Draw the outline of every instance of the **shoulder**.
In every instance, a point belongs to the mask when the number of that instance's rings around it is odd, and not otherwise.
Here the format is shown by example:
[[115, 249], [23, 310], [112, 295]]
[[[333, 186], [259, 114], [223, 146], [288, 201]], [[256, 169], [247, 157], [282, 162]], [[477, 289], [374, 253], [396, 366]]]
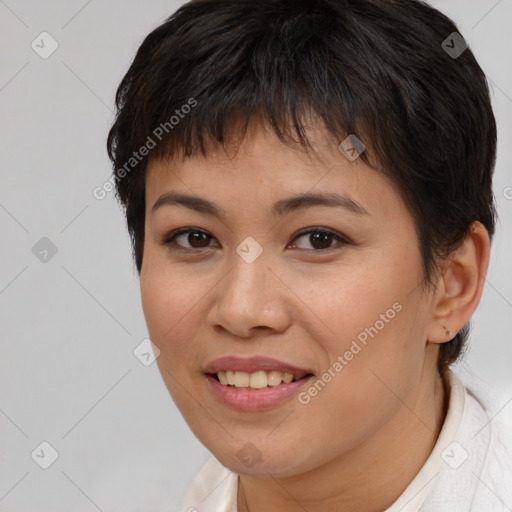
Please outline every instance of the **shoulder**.
[[492, 396], [487, 396], [482, 392], [473, 386], [466, 389], [468, 400], [474, 409], [481, 408], [485, 415], [485, 424], [475, 424], [472, 436], [477, 439], [487, 430], [489, 439], [486, 454], [481, 473], [472, 475], [478, 481], [471, 510], [485, 510], [491, 512], [512, 511], [512, 399], [505, 400], [503, 393], [496, 393]]
[[439, 484], [436, 490], [437, 500], [432, 496], [434, 502], [454, 503], [453, 510], [470, 511], [503, 512], [512, 510], [512, 469], [511, 460], [512, 446], [510, 433], [511, 417], [509, 413], [504, 411], [503, 404], [499, 405], [498, 393], [490, 394], [474, 383], [464, 385], [452, 371], [450, 377], [455, 400], [462, 409], [460, 421], [451, 441], [442, 453], [443, 463], [439, 473]]
[[507, 420], [504, 414], [498, 421], [497, 409], [485, 399], [485, 393], [476, 386], [465, 386], [454, 372], [450, 371], [443, 376], [449, 398], [447, 415], [436, 444], [428, 460], [415, 480], [421, 475], [429, 478], [425, 498], [421, 505], [404, 510], [435, 512], [449, 510], [453, 512], [510, 512], [512, 504], [510, 493], [512, 474], [510, 467], [510, 438], [508, 443], [503, 443]]

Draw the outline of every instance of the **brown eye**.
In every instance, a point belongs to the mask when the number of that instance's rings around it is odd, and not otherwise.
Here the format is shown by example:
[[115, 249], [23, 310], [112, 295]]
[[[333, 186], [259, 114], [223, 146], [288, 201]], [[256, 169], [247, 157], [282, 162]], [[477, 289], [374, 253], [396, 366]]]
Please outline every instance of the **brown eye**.
[[[170, 235], [164, 242], [164, 244], [173, 244], [184, 249], [200, 249], [209, 247], [209, 244], [213, 237], [209, 234], [201, 230], [190, 228], [185, 229], [181, 229]], [[188, 242], [189, 246], [185, 246]], [[182, 243], [177, 243], [178, 240]]]
[[333, 242], [337, 242], [342, 245], [348, 244], [349, 242], [337, 234], [330, 230], [320, 229], [316, 228], [300, 233], [294, 240], [294, 241], [304, 237], [311, 246], [311, 248], [307, 247], [297, 247], [301, 249], [321, 251], [334, 247]]
[[[215, 238], [205, 231], [195, 228], [183, 228], [177, 230], [169, 235], [162, 243], [178, 250], [193, 252], [197, 250], [213, 247], [209, 243]], [[302, 250], [319, 252], [326, 251], [337, 246], [341, 246], [350, 244], [350, 242], [333, 231], [322, 228], [314, 228], [301, 232], [294, 238], [293, 242], [299, 239], [303, 238], [310, 247], [302, 247], [294, 242], [293, 248], [303, 249]]]

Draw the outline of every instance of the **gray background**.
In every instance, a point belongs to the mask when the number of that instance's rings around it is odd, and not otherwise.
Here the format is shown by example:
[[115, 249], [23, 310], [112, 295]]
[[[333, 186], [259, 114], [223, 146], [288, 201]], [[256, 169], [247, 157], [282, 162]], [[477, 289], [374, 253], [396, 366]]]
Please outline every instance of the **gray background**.
[[[28, 1], [0, 0], [0, 120], [1, 126], [0, 187], [0, 327], [2, 351], [0, 362], [0, 511], [18, 512], [101, 511], [177, 511], [191, 479], [210, 455], [189, 430], [169, 396], [155, 364], [145, 367], [132, 352], [147, 335], [129, 241], [121, 212], [111, 192], [103, 201], [93, 198], [92, 190], [107, 181], [111, 171], [105, 148], [106, 135], [113, 118], [113, 93], [144, 37], [180, 5], [179, 1], [123, 2], [119, 0]], [[474, 383], [489, 400], [492, 415], [511, 415], [512, 388], [511, 363], [512, 274], [511, 265], [512, 184], [511, 167], [512, 114], [511, 38], [512, 0], [488, 1], [449, 0], [431, 2], [455, 20], [490, 80], [499, 132], [499, 147], [494, 188], [500, 214], [485, 291], [474, 321], [470, 350], [456, 370], [465, 383]], [[48, 59], [42, 59], [30, 46], [43, 30], [49, 32], [60, 46]], [[45, 440], [57, 450], [59, 457], [46, 471], [30, 455]], [[58, 248], [56, 254], [40, 252], [46, 247], [33, 246], [45, 236]], [[51, 455], [39, 447], [39, 461]]]

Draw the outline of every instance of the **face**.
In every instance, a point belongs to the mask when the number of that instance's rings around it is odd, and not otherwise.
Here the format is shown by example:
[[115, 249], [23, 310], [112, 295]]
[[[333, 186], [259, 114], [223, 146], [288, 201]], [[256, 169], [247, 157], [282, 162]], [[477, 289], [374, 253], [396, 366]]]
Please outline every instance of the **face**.
[[[406, 398], [411, 390], [417, 389], [426, 361], [426, 336], [431, 298], [422, 291], [422, 267], [413, 220], [392, 183], [357, 159], [350, 162], [338, 149], [338, 143], [320, 130], [310, 133], [320, 159], [282, 145], [269, 130], [252, 123], [235, 156], [213, 147], [207, 157], [151, 161], [147, 169], [145, 239], [141, 279], [142, 304], [151, 340], [162, 351], [157, 361], [169, 392], [192, 431], [223, 465], [240, 474], [287, 476], [309, 471], [357, 448], [388, 425], [402, 405], [397, 396]], [[228, 356], [239, 358], [213, 369], [252, 370], [290, 366], [300, 370], [292, 383], [258, 389], [234, 389], [207, 375], [213, 361]], [[196, 209], [164, 197], [171, 193], [201, 198], [217, 206], [219, 217], [206, 208]], [[323, 204], [319, 201], [284, 202], [297, 194], [336, 194], [345, 199], [338, 204]], [[246, 366], [251, 357], [272, 358], [277, 366], [261, 360]], [[244, 455], [254, 456], [257, 464], [249, 465]], [[261, 385], [260, 372], [250, 384]], [[244, 374], [238, 384], [247, 387]]]

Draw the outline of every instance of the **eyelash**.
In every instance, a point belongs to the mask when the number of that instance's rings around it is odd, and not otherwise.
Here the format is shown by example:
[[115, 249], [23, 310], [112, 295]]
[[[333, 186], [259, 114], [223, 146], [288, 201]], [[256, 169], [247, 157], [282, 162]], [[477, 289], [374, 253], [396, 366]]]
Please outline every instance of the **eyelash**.
[[[207, 232], [198, 228], [181, 228], [176, 230], [166, 237], [162, 243], [163, 244], [180, 251], [189, 252], [199, 252], [204, 249], [209, 249], [212, 247], [196, 248], [189, 248], [183, 247], [175, 243], [175, 239], [180, 235], [194, 233], [201, 233], [210, 236], [210, 241], [215, 238]], [[342, 236], [331, 230], [324, 228], [308, 228], [308, 229], [301, 231], [293, 238], [292, 242], [304, 236], [315, 233], [319, 233], [333, 236], [341, 246], [347, 245], [351, 245], [352, 243]], [[329, 252], [336, 248], [336, 244], [332, 246], [324, 249], [298, 249], [303, 251], [320, 253]]]

